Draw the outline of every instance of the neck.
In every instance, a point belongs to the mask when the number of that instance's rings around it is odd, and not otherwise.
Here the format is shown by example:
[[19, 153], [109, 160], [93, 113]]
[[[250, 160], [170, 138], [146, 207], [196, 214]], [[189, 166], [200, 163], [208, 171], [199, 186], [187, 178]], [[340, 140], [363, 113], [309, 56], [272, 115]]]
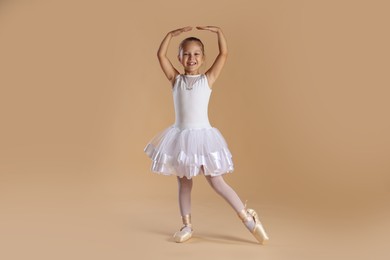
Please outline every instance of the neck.
[[199, 71], [194, 72], [190, 72], [186, 71], [185, 70], [184, 75], [199, 75], [200, 74]]

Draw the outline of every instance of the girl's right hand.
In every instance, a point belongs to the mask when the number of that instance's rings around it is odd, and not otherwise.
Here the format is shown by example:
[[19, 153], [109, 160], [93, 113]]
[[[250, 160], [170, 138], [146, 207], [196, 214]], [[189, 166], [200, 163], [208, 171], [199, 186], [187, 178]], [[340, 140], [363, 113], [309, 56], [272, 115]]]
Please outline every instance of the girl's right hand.
[[186, 26], [188, 27], [185, 27], [171, 31], [172, 32], [168, 32], [173, 36], [176, 36], [182, 33], [183, 32], [189, 31], [193, 29], [192, 28], [191, 26]]

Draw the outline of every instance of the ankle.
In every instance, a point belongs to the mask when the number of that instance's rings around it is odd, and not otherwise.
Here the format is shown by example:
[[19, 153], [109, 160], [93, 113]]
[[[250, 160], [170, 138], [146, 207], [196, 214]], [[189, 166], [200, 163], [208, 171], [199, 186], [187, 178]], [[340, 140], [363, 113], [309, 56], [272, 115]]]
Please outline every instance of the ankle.
[[245, 222], [244, 223], [249, 221], [253, 221], [253, 219], [251, 215], [249, 214], [248, 213], [246, 209], [246, 208], [242, 209], [241, 211], [237, 212], [238, 217], [243, 221], [241, 222]]
[[188, 214], [184, 215], [180, 218], [182, 218], [182, 222], [185, 226], [189, 226], [193, 225], [191, 223], [191, 214]]
[[255, 222], [252, 216], [248, 213], [246, 209], [245, 208], [243, 209], [237, 213], [238, 216], [242, 221], [248, 230], [251, 231], [253, 230], [255, 226]]
[[185, 232], [189, 232], [193, 231], [192, 226], [184, 226], [179, 230]]

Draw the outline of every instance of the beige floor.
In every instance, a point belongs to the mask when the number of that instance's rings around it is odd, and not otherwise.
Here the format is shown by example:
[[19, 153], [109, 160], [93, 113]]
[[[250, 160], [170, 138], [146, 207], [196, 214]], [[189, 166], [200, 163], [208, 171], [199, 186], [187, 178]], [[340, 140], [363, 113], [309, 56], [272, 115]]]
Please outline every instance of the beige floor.
[[[176, 184], [172, 178], [150, 176], [150, 180], [159, 180], [147, 186], [145, 182], [136, 180], [121, 182], [117, 179], [105, 180], [77, 179], [63, 176], [54, 178], [36, 175], [33, 177], [16, 180], [5, 176], [1, 192], [0, 231], [1, 244], [0, 259], [56, 259], [219, 259], [388, 259], [389, 255], [386, 248], [390, 231], [390, 211], [385, 200], [387, 194], [371, 194], [372, 198], [355, 200], [359, 204], [341, 200], [337, 203], [310, 203], [309, 199], [300, 202], [287, 198], [255, 197], [249, 198], [248, 205], [257, 210], [270, 236], [270, 243], [265, 246], [259, 245], [238, 219], [231, 208], [208, 187], [203, 177], [197, 179], [194, 185], [193, 196], [193, 223], [195, 230], [194, 237], [186, 243], [180, 244], [173, 242], [171, 236], [180, 226], [175, 192]], [[166, 189], [153, 189], [154, 185], [166, 185]]]

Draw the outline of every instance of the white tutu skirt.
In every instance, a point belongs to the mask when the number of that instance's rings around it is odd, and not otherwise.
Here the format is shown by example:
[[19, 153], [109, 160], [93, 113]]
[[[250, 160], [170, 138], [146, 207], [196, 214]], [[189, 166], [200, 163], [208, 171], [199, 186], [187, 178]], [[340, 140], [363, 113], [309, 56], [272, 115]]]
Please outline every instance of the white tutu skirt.
[[203, 164], [204, 167], [204, 175], [217, 176], [234, 170], [231, 152], [229, 150], [226, 141], [218, 129], [213, 127], [205, 128], [187, 128], [181, 129], [174, 125], [171, 126], [158, 133], [145, 147], [144, 151], [152, 161], [151, 172], [167, 175], [175, 175], [181, 177], [186, 177], [190, 179], [200, 173], [200, 169]]

